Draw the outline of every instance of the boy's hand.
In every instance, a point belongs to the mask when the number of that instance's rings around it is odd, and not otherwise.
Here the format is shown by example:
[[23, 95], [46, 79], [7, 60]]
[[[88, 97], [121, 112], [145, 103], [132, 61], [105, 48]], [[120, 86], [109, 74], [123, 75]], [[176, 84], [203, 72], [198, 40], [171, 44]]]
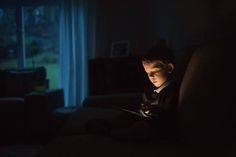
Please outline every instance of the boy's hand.
[[150, 117], [151, 115], [150, 108], [149, 110], [149, 105], [147, 104], [141, 104], [141, 106], [140, 113], [145, 117]]
[[161, 107], [160, 109], [157, 105], [154, 105], [146, 103], [144, 104], [143, 102], [141, 105], [140, 113], [145, 117], [150, 117], [148, 118], [153, 117], [157, 117], [161, 111]]

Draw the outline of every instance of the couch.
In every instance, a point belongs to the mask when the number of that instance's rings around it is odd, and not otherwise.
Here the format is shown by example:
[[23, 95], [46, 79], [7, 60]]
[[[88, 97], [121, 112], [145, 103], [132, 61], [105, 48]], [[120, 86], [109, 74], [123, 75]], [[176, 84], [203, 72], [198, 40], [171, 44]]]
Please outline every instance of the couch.
[[141, 157], [145, 156], [154, 157], [175, 157], [179, 156], [183, 157], [212, 156], [223, 156], [227, 157], [236, 156], [236, 116], [235, 88], [235, 70], [236, 64], [234, 56], [236, 49], [234, 45], [236, 39], [232, 38], [225, 39], [207, 43], [196, 49], [191, 57], [181, 82], [179, 93], [179, 101], [176, 136], [170, 139], [158, 139], [147, 141], [123, 141], [117, 140], [112, 137], [98, 134], [90, 134], [86, 129], [86, 125], [89, 120], [96, 118], [111, 120], [121, 114], [121, 111], [111, 108], [114, 104], [119, 106], [128, 105], [135, 105], [137, 99], [140, 99], [140, 93], [133, 94], [93, 96], [86, 99], [82, 107], [78, 108], [61, 131], [61, 134], [52, 140], [37, 156], [40, 157], [50, 157], [55, 156], [59, 157], [92, 156], [114, 157], [129, 156]]
[[0, 137], [0, 143], [3, 144], [24, 143], [31, 142], [36, 142], [36, 139], [40, 140], [40, 142], [46, 141], [46, 137], [48, 138], [50, 134], [50, 114], [55, 108], [59, 107], [64, 106], [63, 91], [64, 90], [60, 89], [48, 90], [48, 84], [49, 82], [46, 77], [46, 71], [45, 67], [39, 67], [35, 68], [9, 69], [0, 70], [0, 128], [1, 132]]

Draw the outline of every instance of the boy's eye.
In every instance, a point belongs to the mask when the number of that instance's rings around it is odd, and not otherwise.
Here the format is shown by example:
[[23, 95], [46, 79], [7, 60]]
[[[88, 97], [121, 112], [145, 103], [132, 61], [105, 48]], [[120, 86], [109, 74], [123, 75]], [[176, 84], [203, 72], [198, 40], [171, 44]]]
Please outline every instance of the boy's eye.
[[149, 77], [158, 76], [161, 71], [162, 70], [157, 70], [155, 71], [154, 71], [148, 74]]

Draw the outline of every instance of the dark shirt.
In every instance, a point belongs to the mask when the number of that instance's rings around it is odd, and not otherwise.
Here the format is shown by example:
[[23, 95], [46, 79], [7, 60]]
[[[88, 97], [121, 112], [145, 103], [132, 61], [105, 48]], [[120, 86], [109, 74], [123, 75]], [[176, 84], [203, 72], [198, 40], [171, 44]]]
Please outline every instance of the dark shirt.
[[166, 125], [164, 126], [174, 125], [176, 120], [176, 116], [178, 100], [178, 88], [176, 83], [172, 81], [158, 93], [154, 91], [155, 89], [147, 89], [143, 95], [143, 100], [141, 104], [145, 105], [148, 109], [149, 113], [148, 111], [147, 117], [150, 118], [155, 124], [157, 120], [158, 121], [158, 125]]

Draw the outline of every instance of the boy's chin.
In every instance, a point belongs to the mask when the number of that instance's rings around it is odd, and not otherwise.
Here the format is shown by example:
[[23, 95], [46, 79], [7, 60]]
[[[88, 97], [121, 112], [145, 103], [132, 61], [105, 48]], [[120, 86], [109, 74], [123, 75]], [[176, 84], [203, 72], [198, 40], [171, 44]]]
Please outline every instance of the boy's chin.
[[152, 84], [157, 88], [158, 88], [162, 85], [157, 84]]
[[158, 88], [164, 84], [164, 82], [162, 83], [154, 83], [153, 85], [157, 88]]

